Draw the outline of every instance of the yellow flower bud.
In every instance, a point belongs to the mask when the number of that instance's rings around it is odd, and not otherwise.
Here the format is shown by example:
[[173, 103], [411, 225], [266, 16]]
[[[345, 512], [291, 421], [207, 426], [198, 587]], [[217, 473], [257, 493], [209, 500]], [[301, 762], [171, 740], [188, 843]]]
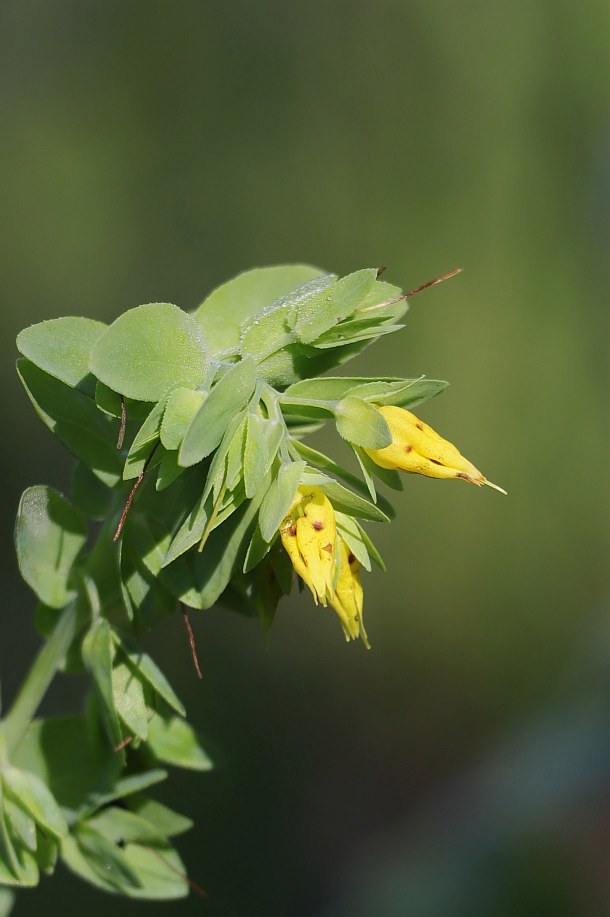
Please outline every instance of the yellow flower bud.
[[280, 537], [296, 572], [310, 589], [316, 602], [325, 605], [334, 598], [334, 588], [336, 524], [334, 511], [331, 503], [319, 487], [301, 485], [291, 509], [280, 527]]
[[388, 423], [393, 441], [389, 446], [381, 449], [365, 449], [366, 453], [375, 463], [384, 468], [402, 470], [435, 478], [456, 478], [465, 480], [478, 486], [486, 485], [506, 494], [503, 489], [487, 480], [477, 468], [464, 458], [454, 445], [440, 436], [429, 426], [407, 410], [394, 406], [382, 406], [377, 408]]
[[360, 579], [359, 570], [360, 564], [347, 547], [344, 540], [339, 536], [338, 547], [339, 574], [335, 588], [335, 596], [330, 603], [338, 614], [347, 640], [361, 638], [366, 648], [371, 649], [362, 620], [363, 598], [363, 591]]

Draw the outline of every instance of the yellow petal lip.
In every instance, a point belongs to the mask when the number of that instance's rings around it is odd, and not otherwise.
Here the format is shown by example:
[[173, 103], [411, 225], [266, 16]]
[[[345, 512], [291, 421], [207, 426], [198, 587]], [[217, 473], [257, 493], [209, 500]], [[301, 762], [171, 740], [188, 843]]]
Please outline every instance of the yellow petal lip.
[[459, 452], [453, 444], [442, 437], [427, 424], [410, 412], [400, 407], [388, 405], [377, 408], [388, 424], [392, 437], [392, 444], [382, 449], [365, 449], [366, 453], [375, 463], [384, 468], [402, 470], [409, 473], [416, 473], [439, 479], [462, 479], [477, 486], [486, 485], [506, 494], [504, 489], [487, 480], [483, 474]]

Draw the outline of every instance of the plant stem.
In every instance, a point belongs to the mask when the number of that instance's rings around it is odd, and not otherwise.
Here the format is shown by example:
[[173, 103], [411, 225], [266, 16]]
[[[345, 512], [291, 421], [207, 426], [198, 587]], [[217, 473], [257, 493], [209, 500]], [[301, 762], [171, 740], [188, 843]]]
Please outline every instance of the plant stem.
[[33, 663], [6, 717], [4, 724], [8, 755], [15, 749], [38, 708], [52, 681], [77, 631], [77, 612], [76, 603], [72, 602], [62, 612], [52, 633]]

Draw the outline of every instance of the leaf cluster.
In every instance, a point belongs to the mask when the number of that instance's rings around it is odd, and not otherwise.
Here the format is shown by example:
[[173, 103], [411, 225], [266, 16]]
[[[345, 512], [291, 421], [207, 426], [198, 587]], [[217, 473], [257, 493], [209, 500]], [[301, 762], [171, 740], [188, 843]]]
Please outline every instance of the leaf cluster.
[[[377, 338], [400, 328], [407, 305], [398, 288], [379, 280], [376, 269], [361, 270], [340, 279], [304, 264], [249, 271], [215, 289], [192, 314], [168, 303], [145, 304], [123, 313], [110, 325], [80, 317], [58, 318], [29, 327], [18, 336], [18, 374], [38, 415], [75, 458], [70, 499], [46, 485], [29, 488], [22, 497], [16, 524], [16, 546], [21, 574], [40, 601], [35, 620], [40, 633], [50, 640], [69, 614], [74, 625], [58, 661], [65, 671], [87, 671], [93, 685], [83, 714], [31, 723], [17, 736], [7, 726], [0, 775], [0, 884], [35, 885], [40, 871], [51, 873], [58, 855], [74, 871], [100, 888], [137, 897], [173, 898], [189, 890], [183, 867], [170, 841], [190, 823], [142, 794], [165, 776], [163, 764], [205, 770], [211, 766], [210, 755], [186, 719], [184, 707], [158, 666], [141, 646], [147, 632], [181, 605], [201, 611], [220, 604], [271, 625], [280, 599], [292, 590], [292, 568], [277, 534], [301, 484], [317, 484], [333, 504], [341, 537], [365, 570], [382, 561], [363, 527], [363, 521], [388, 521], [393, 509], [376, 490], [375, 477], [392, 488], [401, 488], [397, 474], [374, 465], [363, 450], [384, 448], [392, 440], [386, 421], [373, 405], [414, 406], [442, 391], [446, 383], [427, 379], [368, 378], [321, 375], [344, 363]], [[355, 453], [361, 477], [303, 442], [303, 438], [329, 419]]]

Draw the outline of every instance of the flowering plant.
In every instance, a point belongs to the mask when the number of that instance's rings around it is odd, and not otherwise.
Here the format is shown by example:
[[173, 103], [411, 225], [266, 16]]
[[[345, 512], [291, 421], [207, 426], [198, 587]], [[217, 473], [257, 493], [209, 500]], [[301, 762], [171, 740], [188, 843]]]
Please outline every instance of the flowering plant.
[[[184, 707], [160, 669], [140, 645], [140, 637], [177, 608], [203, 610], [218, 603], [271, 625], [281, 597], [290, 593], [296, 579], [310, 589], [315, 603], [334, 609], [346, 638], [369, 644], [363, 622], [362, 571], [383, 563], [363, 524], [389, 521], [393, 508], [377, 490], [376, 479], [393, 489], [403, 487], [398, 470], [489, 485], [481, 473], [410, 410], [444, 390], [445, 382], [423, 378], [373, 378], [321, 375], [346, 362], [379, 337], [400, 329], [409, 296], [380, 278], [377, 269], [360, 270], [340, 279], [308, 265], [289, 265], [249, 271], [215, 289], [192, 314], [168, 303], [146, 304], [127, 311], [109, 326], [83, 317], [58, 318], [29, 327], [18, 336], [18, 373], [37, 414], [76, 458], [70, 500], [46, 485], [29, 488], [22, 497], [16, 524], [16, 547], [21, 573], [39, 600], [35, 623], [47, 642], [0, 727], [0, 884], [18, 886], [36, 885], [40, 872], [52, 872], [58, 855], [76, 873], [104, 890], [145, 898], [174, 898], [187, 893], [190, 885], [170, 838], [189, 827], [189, 821], [142, 794], [165, 776], [164, 764], [205, 770], [212, 764], [203, 742], [186, 720]], [[33, 719], [38, 705], [57, 669], [88, 672], [92, 688], [84, 713], [44, 720]], [[329, 419], [355, 453], [362, 479], [303, 441]]]

